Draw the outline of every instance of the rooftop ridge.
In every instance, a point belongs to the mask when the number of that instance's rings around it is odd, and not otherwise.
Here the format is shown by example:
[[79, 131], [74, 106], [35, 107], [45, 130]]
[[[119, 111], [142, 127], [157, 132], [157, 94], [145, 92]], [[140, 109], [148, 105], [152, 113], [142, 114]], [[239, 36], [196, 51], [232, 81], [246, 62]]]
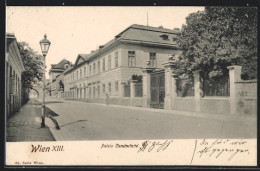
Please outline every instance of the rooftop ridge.
[[181, 31], [174, 30], [170, 30], [172, 29], [162, 27], [162, 28], [160, 27], [148, 26], [137, 24], [133, 24], [129, 27], [133, 28], [142, 29], [144, 30], [155, 31], [161, 32], [168, 31], [172, 33], [177, 33]]

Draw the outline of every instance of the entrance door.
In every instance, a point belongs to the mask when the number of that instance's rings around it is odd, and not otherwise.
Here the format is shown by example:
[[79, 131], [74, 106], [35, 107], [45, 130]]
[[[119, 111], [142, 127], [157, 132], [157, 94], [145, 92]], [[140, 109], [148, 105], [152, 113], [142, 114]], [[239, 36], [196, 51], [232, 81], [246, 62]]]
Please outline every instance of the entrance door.
[[152, 108], [159, 108], [163, 109], [164, 107], [165, 88], [165, 77], [164, 72], [158, 72], [160, 73], [155, 73], [151, 74], [151, 103], [150, 103]]

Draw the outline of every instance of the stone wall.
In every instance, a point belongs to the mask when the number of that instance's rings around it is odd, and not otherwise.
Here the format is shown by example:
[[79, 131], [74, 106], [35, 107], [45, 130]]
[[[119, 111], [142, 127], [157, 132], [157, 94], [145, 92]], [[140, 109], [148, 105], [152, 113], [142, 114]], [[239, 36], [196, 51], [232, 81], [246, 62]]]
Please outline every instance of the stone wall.
[[257, 80], [250, 80], [248, 81], [243, 81], [235, 82], [235, 84], [237, 91], [237, 95], [236, 93], [237, 99], [236, 101], [237, 105], [237, 112], [241, 115], [249, 116], [252, 115], [256, 115], [257, 113]]
[[241, 79], [241, 66], [232, 66], [228, 67], [229, 71], [230, 86], [230, 96], [220, 97], [222, 96], [214, 96], [202, 97], [202, 92], [199, 71], [194, 72], [194, 96], [188, 97], [177, 97], [176, 78], [174, 72], [175, 68], [173, 62], [169, 62], [164, 65], [165, 67], [165, 95], [166, 93], [165, 102], [165, 109], [195, 112], [199, 113], [224, 114], [230, 114], [240, 116], [256, 116], [257, 112], [257, 80], [248, 80], [246, 81]]

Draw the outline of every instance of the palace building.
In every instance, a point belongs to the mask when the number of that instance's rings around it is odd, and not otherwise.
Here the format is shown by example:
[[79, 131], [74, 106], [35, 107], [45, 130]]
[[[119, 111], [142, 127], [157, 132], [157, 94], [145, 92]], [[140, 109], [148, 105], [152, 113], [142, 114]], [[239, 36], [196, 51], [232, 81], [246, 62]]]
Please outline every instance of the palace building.
[[163, 64], [168, 61], [170, 55], [179, 54], [179, 52], [176, 40], [180, 31], [176, 30], [166, 29], [162, 27], [154, 27], [138, 25], [135, 24], [130, 26], [117, 35], [116, 35], [114, 39], [103, 45], [99, 46], [99, 49], [93, 51], [89, 54], [78, 54], [74, 67], [64, 72], [64, 99], [78, 99], [85, 100], [89, 102], [97, 102], [104, 103], [107, 95], [109, 98], [109, 103], [123, 105], [146, 106], [144, 101], [146, 95], [143, 91], [145, 88], [143, 84], [143, 76], [146, 68], [152, 69], [158, 76], [154, 77], [153, 83], [157, 83], [162, 85], [162, 88], [152, 92], [152, 98], [156, 99], [156, 105], [163, 104], [164, 94], [164, 72], [160, 78], [160, 73], [165, 71], [164, 70]]

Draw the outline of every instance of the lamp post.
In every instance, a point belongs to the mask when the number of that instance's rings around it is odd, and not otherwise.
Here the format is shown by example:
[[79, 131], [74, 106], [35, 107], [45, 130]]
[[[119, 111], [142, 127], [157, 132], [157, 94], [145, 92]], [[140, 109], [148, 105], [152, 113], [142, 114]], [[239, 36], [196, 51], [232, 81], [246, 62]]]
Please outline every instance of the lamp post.
[[48, 39], [47, 41], [47, 36], [45, 33], [44, 37], [45, 38], [41, 40], [40, 43], [41, 48], [44, 59], [44, 65], [43, 63], [44, 68], [43, 77], [43, 92], [42, 107], [42, 112], [41, 119], [42, 117], [41, 127], [45, 127], [45, 68], [46, 70], [45, 62], [45, 58], [48, 52], [49, 48], [49, 47], [51, 43]]

